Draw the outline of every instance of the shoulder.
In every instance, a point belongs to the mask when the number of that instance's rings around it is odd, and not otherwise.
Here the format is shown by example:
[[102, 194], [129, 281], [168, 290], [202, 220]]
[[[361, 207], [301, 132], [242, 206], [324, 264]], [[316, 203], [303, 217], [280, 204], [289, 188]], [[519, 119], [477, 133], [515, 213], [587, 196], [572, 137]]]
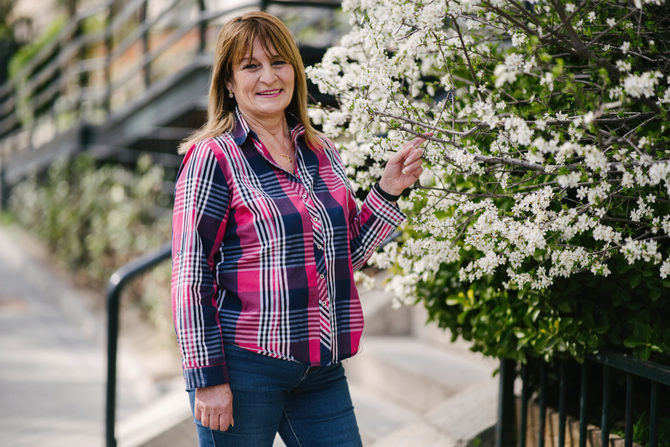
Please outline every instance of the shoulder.
[[230, 133], [225, 133], [219, 136], [205, 138], [194, 143], [189, 149], [187, 153], [187, 156], [192, 153], [196, 156], [212, 156], [220, 159], [228, 154], [233, 149], [237, 147], [235, 141]]
[[230, 133], [225, 133], [219, 136], [206, 138], [197, 141], [188, 149], [181, 164], [185, 164], [195, 160], [215, 160], [224, 168], [230, 158], [232, 153], [238, 150], [237, 144]]
[[321, 151], [329, 161], [331, 165], [335, 166], [335, 167], [344, 165], [340, 154], [337, 148], [333, 142], [327, 137], [319, 133], [318, 137], [322, 143], [322, 149], [320, 149], [320, 153]]
[[324, 151], [328, 151], [337, 152], [337, 150], [335, 144], [326, 136], [318, 132], [317, 137], [322, 143], [322, 148]]
[[200, 176], [206, 172], [217, 171], [224, 173], [228, 172], [228, 162], [231, 151], [237, 148], [234, 140], [230, 134], [227, 133], [220, 136], [206, 138], [196, 141], [187, 151], [182, 161], [178, 178], [184, 170], [192, 175]]

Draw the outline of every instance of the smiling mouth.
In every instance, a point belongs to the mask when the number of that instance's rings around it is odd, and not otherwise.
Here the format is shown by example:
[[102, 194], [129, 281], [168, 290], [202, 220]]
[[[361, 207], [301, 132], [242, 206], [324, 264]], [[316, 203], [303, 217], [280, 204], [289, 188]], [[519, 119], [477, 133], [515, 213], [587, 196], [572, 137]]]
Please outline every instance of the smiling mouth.
[[275, 90], [270, 90], [259, 92], [258, 91], [257, 95], [266, 96], [273, 96], [278, 94], [283, 90], [281, 89], [273, 89]]

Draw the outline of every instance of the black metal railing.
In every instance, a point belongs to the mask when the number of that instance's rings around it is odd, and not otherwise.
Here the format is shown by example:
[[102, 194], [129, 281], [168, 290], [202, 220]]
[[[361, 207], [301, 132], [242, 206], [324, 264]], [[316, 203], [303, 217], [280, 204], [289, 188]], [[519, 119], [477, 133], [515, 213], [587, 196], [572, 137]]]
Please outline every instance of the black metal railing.
[[125, 265], [113, 273], [109, 281], [107, 293], [107, 310], [108, 314], [107, 337], [107, 373], [105, 419], [105, 434], [107, 447], [116, 447], [115, 429], [116, 411], [116, 395], [117, 349], [119, 326], [119, 310], [121, 294], [126, 284], [139, 275], [151, 269], [171, 256], [171, 243], [166, 243], [156, 251], [147, 254]]
[[[670, 367], [657, 363], [639, 360], [621, 353], [601, 353], [590, 357], [582, 363], [565, 361], [549, 364], [543, 361], [535, 361], [532, 366], [525, 364], [519, 365], [514, 361], [506, 359], [501, 360], [499, 374], [500, 386], [498, 412], [498, 423], [496, 429], [496, 447], [527, 447], [529, 405], [534, 397], [538, 415], [537, 428], [537, 447], [545, 447], [547, 421], [548, 399], [553, 397], [558, 415], [557, 429], [552, 440], [552, 446], [565, 447], [566, 442], [567, 401], [578, 399], [575, 406], [579, 417], [578, 442], [579, 447], [587, 447], [589, 414], [593, 419], [593, 409], [600, 413], [599, 422], [599, 446], [611, 446], [610, 435], [613, 424], [613, 411], [624, 414], [623, 434], [625, 447], [633, 447], [633, 432], [635, 413], [634, 402], [642, 396], [647, 400], [648, 418], [648, 447], [659, 447], [659, 391], [670, 386]], [[620, 392], [613, 394], [614, 374], [621, 383], [625, 383], [625, 396]], [[570, 381], [566, 371], [568, 367], [577, 372], [579, 393], [574, 380]], [[549, 387], [547, 379], [550, 365], [552, 374], [557, 376], [557, 386]], [[600, 402], [591, 402], [594, 386], [603, 388], [599, 392]], [[515, 396], [514, 387], [517, 377], [521, 380], [520, 397]], [[644, 381], [648, 389], [635, 388], [635, 383]], [[531, 373], [535, 391], [531, 392]], [[518, 413], [516, 404], [517, 398], [520, 402]], [[593, 380], [594, 373], [602, 375]]]
[[250, 0], [231, 7], [215, 9], [205, 0], [103, 0], [100, 4], [80, 11], [33, 57], [0, 88], [0, 166], [17, 152], [38, 147], [82, 123], [100, 124], [108, 121], [110, 116], [124, 111], [158, 83], [191, 63], [203, 60], [202, 55], [213, 48], [213, 38], [224, 17], [246, 9], [265, 9], [271, 5], [311, 7], [333, 9], [339, 7], [340, 0], [302, 1], [276, 0]]
[[[96, 6], [78, 12], [51, 41], [0, 89], [0, 136], [5, 137], [11, 134], [36, 146], [43, 140], [70, 127], [83, 118], [89, 121], [102, 121], [110, 114], [124, 107], [133, 98], [138, 98], [154, 83], [180, 68], [179, 63], [187, 62], [207, 49], [207, 28], [218, 18], [245, 8], [260, 7], [261, 1], [250, 1], [232, 8], [208, 10], [204, 0], [175, 0], [164, 2], [108, 0]], [[165, 61], [157, 68], [156, 63], [161, 56], [171, 56], [170, 64]], [[95, 23], [104, 23], [102, 29], [91, 31]], [[10, 144], [3, 144], [3, 155], [11, 149]], [[179, 22], [175, 21], [175, 11], [182, 11]], [[150, 4], [159, 8], [149, 8]]]

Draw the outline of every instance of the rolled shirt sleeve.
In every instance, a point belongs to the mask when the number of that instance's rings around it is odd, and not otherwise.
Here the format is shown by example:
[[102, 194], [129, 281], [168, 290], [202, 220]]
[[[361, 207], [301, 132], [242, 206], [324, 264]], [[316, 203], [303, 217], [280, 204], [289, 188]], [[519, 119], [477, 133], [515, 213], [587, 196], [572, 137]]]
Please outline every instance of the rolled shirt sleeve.
[[171, 297], [175, 329], [182, 356], [182, 365], [187, 388], [197, 388], [221, 384], [229, 381], [223, 348], [221, 325], [218, 309], [226, 293], [217, 286], [214, 269], [226, 224], [230, 195], [225, 176], [215, 150], [217, 146], [208, 144], [206, 140], [193, 146], [185, 156], [176, 180], [173, 216]]
[[397, 205], [385, 199], [373, 187], [371, 189], [359, 210], [352, 193], [350, 200], [354, 201], [353, 210], [350, 220], [351, 237], [350, 241], [352, 264], [354, 271], [362, 268], [378, 246], [405, 220], [406, 216]]

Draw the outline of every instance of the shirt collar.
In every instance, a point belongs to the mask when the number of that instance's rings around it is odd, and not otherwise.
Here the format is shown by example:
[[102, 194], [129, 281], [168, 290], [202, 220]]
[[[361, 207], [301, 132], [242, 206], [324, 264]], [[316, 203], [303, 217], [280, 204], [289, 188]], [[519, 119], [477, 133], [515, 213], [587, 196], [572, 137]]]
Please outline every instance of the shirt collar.
[[[242, 145], [246, 140], [250, 133], [253, 138], [257, 138], [254, 132], [249, 127], [239, 109], [236, 106], [235, 113], [236, 122], [231, 133], [235, 142], [238, 146]], [[287, 123], [289, 127], [292, 140], [295, 142], [299, 136], [303, 135], [305, 131], [305, 127], [295, 115], [290, 112], [286, 111]]]

